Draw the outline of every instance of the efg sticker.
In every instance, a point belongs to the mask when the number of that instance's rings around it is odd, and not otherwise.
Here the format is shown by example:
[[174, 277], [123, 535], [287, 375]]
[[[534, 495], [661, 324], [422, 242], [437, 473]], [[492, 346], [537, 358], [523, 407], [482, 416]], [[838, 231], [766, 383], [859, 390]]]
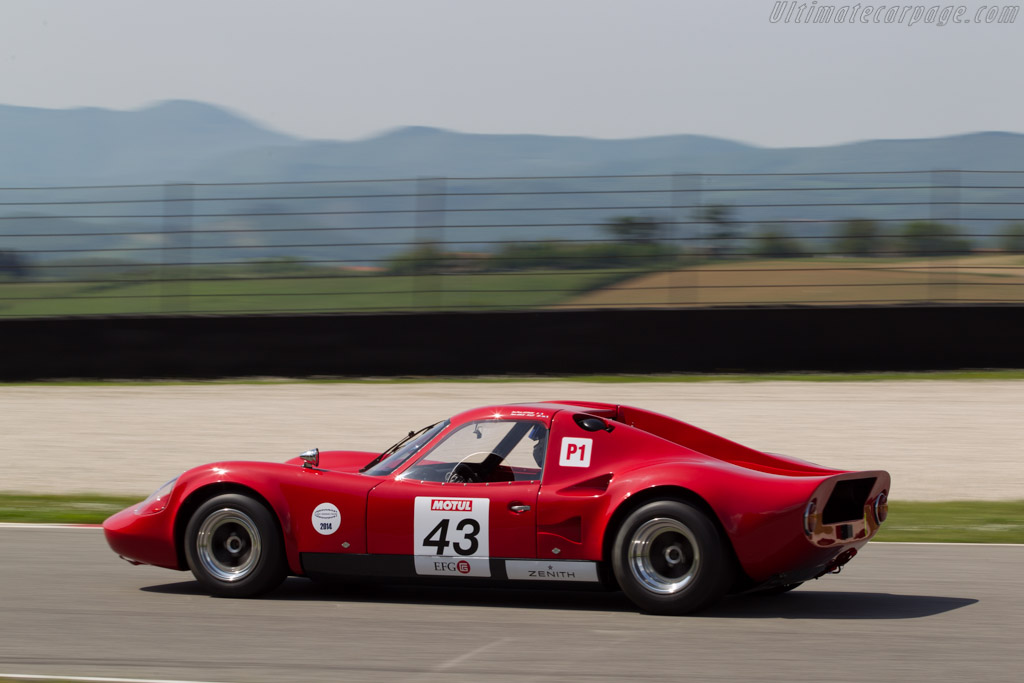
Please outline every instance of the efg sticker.
[[312, 514], [312, 523], [315, 530], [322, 535], [329, 535], [337, 531], [340, 526], [340, 511], [334, 504], [324, 502], [317, 506]]
[[559, 464], [565, 467], [577, 467], [586, 468], [590, 466], [591, 452], [593, 447], [593, 443], [592, 439], [586, 438], [563, 438], [561, 445]]

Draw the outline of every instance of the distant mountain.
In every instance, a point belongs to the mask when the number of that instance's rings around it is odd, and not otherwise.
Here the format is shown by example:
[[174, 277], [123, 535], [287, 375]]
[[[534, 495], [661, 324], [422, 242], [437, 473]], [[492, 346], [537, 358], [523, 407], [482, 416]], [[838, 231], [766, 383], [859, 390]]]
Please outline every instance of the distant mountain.
[[660, 173], [738, 173], [962, 169], [985, 170], [1018, 170], [1024, 168], [1024, 135], [1009, 133], [980, 133], [930, 139], [869, 141], [823, 147], [795, 148], [764, 148], [706, 136], [680, 135], [618, 140], [605, 140], [565, 136], [468, 134], [426, 127], [399, 128], [368, 139], [352, 141], [303, 140], [269, 130], [224, 109], [192, 101], [169, 101], [136, 111], [114, 111], [94, 108], [55, 110], [0, 105], [0, 184], [7, 187], [66, 184], [143, 183], [181, 180], [203, 182], [349, 179], [436, 176], [584, 175]]
[[296, 143], [292, 137], [267, 130], [218, 107], [191, 101], [169, 101], [137, 111], [116, 111], [94, 108], [56, 110], [0, 105], [0, 183], [6, 186], [32, 186], [68, 183], [96, 184], [112, 182], [141, 183], [188, 179], [195, 169], [215, 159], [243, 150]]
[[1000, 132], [984, 132], [938, 138], [890, 140], [875, 140], [832, 146], [811, 148], [759, 149], [764, 170], [774, 172], [864, 171], [956, 170], [1015, 171], [1024, 170], [1024, 135]]
[[[303, 140], [266, 129], [229, 111], [198, 102], [170, 101], [133, 112], [92, 109], [53, 110], [0, 106], [0, 250], [16, 250], [29, 262], [48, 269], [59, 263], [86, 276], [97, 263], [162, 265], [172, 256], [193, 264], [291, 256], [321, 263], [378, 266], [410, 246], [442, 241], [452, 251], [485, 252], [522, 240], [607, 240], [607, 224], [625, 216], [643, 216], [668, 226], [667, 238], [689, 246], [712, 232], [701, 210], [711, 204], [725, 204], [740, 236], [752, 236], [764, 226], [776, 225], [816, 246], [825, 245], [843, 220], [872, 218], [892, 232], [905, 222], [940, 218], [992, 245], [1005, 224], [1021, 220], [1019, 176], [965, 176], [959, 186], [937, 190], [932, 185], [957, 184], [950, 175], [934, 183], [929, 170], [1024, 170], [1024, 135], [992, 132], [919, 140], [878, 140], [815, 148], [766, 148], [692, 134], [609, 141], [567, 136], [468, 134], [426, 127], [399, 128], [368, 139], [349, 141]], [[285, 186], [252, 185], [174, 188], [170, 197], [163, 187], [31, 190], [10, 189], [73, 185], [416, 179], [446, 177], [443, 186], [409, 182], [370, 182], [341, 185]], [[710, 174], [847, 172], [924, 170], [915, 175], [720, 177]], [[510, 181], [507, 177], [672, 174], [708, 174], [700, 178], [573, 178]]]
[[395, 130], [370, 139], [352, 142], [308, 142], [293, 146], [246, 150], [222, 157], [197, 169], [198, 177], [254, 181], [276, 178], [295, 180], [380, 178], [431, 176], [440, 177], [697, 173], [734, 173], [931, 170], [935, 169], [1024, 170], [1024, 135], [1009, 133], [980, 133], [933, 139], [870, 141], [816, 148], [762, 148], [713, 137], [683, 135], [617, 140], [606, 140], [560, 136], [468, 134], [430, 128], [412, 127]]

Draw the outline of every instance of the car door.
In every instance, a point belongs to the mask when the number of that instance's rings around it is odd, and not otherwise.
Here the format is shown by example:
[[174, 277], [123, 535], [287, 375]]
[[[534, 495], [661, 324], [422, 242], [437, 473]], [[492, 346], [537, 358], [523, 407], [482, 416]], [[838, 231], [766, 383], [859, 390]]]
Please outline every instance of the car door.
[[504, 575], [504, 564], [498, 560], [536, 558], [536, 508], [543, 456], [547, 443], [547, 428], [541, 421], [484, 419], [456, 426], [410, 466], [372, 490], [367, 500], [367, 551], [374, 555], [411, 556], [413, 571], [416, 575], [493, 577]]

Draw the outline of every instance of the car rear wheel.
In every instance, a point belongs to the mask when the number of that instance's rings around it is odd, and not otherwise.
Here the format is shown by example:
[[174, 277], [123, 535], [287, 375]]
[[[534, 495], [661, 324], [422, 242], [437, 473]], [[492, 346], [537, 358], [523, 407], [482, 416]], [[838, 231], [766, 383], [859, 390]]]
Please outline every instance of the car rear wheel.
[[280, 534], [272, 514], [259, 502], [247, 496], [238, 494], [224, 494], [208, 500], [199, 507], [188, 523], [185, 536], [185, 551], [188, 564], [197, 580], [213, 594], [228, 597], [250, 597], [264, 593], [277, 587], [288, 573]]
[[698, 610], [720, 600], [730, 588], [734, 575], [732, 558], [716, 525], [701, 511], [680, 501], [664, 500], [649, 503], [632, 512], [623, 522], [618, 531], [612, 551], [612, 568], [620, 587], [635, 604], [645, 611], [660, 614], [683, 614]]

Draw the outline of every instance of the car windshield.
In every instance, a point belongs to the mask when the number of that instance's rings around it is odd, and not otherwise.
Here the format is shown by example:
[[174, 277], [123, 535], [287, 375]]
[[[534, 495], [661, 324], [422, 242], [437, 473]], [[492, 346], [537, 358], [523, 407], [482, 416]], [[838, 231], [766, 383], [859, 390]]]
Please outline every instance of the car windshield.
[[390, 474], [396, 469], [419, 451], [426, 444], [450, 424], [450, 420], [444, 420], [416, 431], [412, 431], [404, 438], [392, 446], [372, 461], [361, 470], [364, 474], [379, 476]]

